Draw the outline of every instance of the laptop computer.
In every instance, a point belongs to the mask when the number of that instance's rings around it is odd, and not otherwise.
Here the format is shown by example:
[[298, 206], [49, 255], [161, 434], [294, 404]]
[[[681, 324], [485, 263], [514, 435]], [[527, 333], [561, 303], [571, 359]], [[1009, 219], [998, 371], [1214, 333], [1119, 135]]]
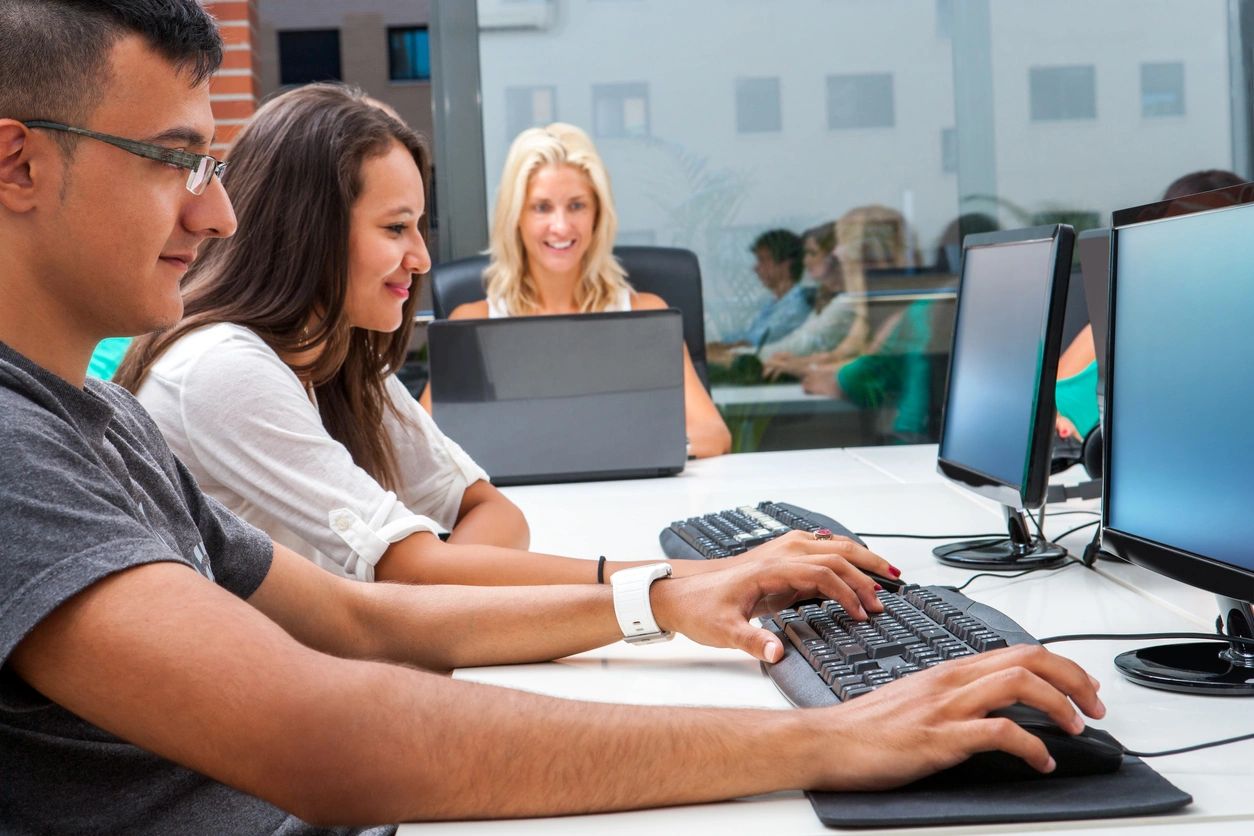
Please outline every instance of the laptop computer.
[[683, 337], [680, 311], [668, 310], [432, 322], [428, 330], [433, 415], [439, 426], [483, 467], [496, 485], [654, 477], [678, 473], [686, 462], [683, 380]]

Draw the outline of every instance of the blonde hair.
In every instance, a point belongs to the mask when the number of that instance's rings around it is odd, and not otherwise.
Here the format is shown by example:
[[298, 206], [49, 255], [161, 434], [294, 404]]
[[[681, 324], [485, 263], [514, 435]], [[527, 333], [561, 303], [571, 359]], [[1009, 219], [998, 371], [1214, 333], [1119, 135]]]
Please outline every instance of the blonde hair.
[[904, 268], [910, 265], [910, 254], [918, 252], [903, 216], [897, 210], [881, 205], [867, 205], [852, 209], [836, 221], [836, 239], [841, 251], [842, 262], [851, 265], [855, 264], [873, 268]]
[[513, 315], [532, 313], [540, 309], [540, 298], [529, 271], [519, 228], [519, 224], [531, 180], [536, 171], [546, 166], [571, 166], [583, 172], [592, 186], [597, 204], [591, 244], [584, 258], [582, 274], [575, 291], [575, 304], [580, 312], [600, 312], [610, 306], [623, 290], [630, 290], [625, 272], [612, 253], [617, 224], [608, 172], [588, 135], [574, 125], [555, 123], [545, 127], [525, 130], [514, 140], [507, 155], [494, 209], [488, 265], [484, 273], [487, 297]]

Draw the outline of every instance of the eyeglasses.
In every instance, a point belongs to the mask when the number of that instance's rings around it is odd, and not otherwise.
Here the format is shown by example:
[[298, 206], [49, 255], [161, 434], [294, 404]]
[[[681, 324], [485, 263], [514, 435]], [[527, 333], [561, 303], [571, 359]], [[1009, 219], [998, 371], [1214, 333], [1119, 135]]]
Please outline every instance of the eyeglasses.
[[207, 155], [201, 155], [110, 135], [45, 120], [31, 120], [23, 122], [26, 127], [66, 132], [87, 137], [112, 145], [135, 155], [187, 170], [189, 174], [185, 185], [188, 191], [195, 195], [202, 195], [215, 175], [221, 178], [228, 164]]

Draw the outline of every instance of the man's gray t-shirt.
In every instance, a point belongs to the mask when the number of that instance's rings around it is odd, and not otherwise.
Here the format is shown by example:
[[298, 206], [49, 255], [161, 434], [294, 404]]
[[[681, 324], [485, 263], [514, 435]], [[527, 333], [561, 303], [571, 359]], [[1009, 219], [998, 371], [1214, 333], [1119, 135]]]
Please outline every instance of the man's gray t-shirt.
[[0, 831], [7, 833], [243, 833], [297, 835], [356, 832], [311, 827], [267, 803], [129, 744], [50, 702], [15, 675], [8, 660], [16, 645], [58, 606], [105, 577], [130, 567], [157, 562], [181, 563], [243, 599], [253, 594], [266, 575], [273, 555], [270, 539], [203, 494], [169, 449], [142, 407], [123, 388], [91, 380], [80, 390], [0, 343]]

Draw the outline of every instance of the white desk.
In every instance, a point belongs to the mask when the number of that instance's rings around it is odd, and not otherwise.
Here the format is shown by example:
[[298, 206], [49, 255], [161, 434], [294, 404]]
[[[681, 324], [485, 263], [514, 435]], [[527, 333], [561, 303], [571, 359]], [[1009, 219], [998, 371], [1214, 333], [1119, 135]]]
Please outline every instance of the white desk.
[[[532, 521], [533, 548], [574, 555], [637, 558], [662, 557], [656, 533], [673, 519], [767, 499], [793, 502], [836, 517], [857, 532], [974, 533], [999, 531], [1003, 523], [997, 507], [954, 486], [935, 473], [935, 447], [925, 446], [737, 455], [691, 463], [682, 475], [669, 479], [512, 488], [506, 491]], [[636, 648], [621, 643], [553, 663], [457, 671], [457, 677], [576, 699], [637, 703], [787, 708], [787, 703], [756, 663], [735, 651], [713, 650], [680, 638], [668, 644]], [[1131, 566], [1103, 562], [1092, 572], [1077, 566], [1018, 579], [980, 578], [964, 592], [1005, 612], [1038, 637], [1064, 633], [1194, 630], [1213, 622], [1214, 598]], [[933, 834], [1047, 831], [1071, 834], [1205, 834], [1250, 832], [1254, 817], [1254, 741], [1151, 761], [1154, 768], [1195, 797], [1194, 805], [1177, 814], [1151, 818], [895, 831]], [[1102, 696], [1110, 712], [1099, 724], [1132, 749], [1154, 751], [1254, 730], [1254, 706], [1246, 700], [1182, 696], [1127, 684], [1113, 669], [1113, 655], [1136, 644], [1084, 642], [1054, 645], [1054, 649], [1080, 662], [1103, 682]], [[626, 813], [500, 822], [464, 822], [404, 826], [401, 834], [504, 832], [515, 833], [825, 833], [802, 793], [793, 792], [723, 803]], [[959, 583], [971, 573], [938, 565], [930, 555], [931, 542], [881, 539], [871, 544], [917, 583]], [[1055, 535], [1086, 520], [1082, 515], [1049, 518], [1045, 532]], [[1090, 536], [1085, 530], [1063, 542], [1077, 554]], [[1095, 506], [1072, 502], [1067, 509]]]

